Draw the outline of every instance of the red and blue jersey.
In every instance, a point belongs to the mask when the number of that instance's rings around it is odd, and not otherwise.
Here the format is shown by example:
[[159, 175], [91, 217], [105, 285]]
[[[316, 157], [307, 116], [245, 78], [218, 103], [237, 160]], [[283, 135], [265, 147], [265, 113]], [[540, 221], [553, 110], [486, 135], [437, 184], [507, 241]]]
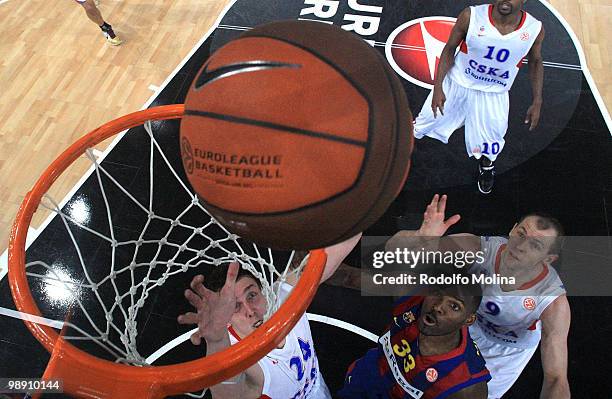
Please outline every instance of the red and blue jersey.
[[419, 332], [417, 320], [420, 314], [423, 297], [406, 297], [397, 302], [393, 310], [393, 320], [387, 332], [380, 337], [378, 347], [367, 352], [365, 356], [351, 365], [347, 374], [344, 387], [338, 394], [343, 398], [365, 398], [442, 399], [473, 384], [490, 380], [490, 375], [485, 366], [485, 362], [476, 345], [470, 337], [467, 327], [462, 327], [460, 345], [455, 349], [445, 354], [430, 356], [421, 355], [419, 349]]

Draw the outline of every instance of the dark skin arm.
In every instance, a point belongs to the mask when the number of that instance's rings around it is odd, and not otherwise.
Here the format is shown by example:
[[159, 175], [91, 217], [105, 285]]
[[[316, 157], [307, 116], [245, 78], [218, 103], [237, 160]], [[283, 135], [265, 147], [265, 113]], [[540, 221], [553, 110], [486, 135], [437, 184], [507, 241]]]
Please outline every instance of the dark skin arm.
[[486, 382], [481, 382], [476, 384], [475, 384], [465, 388], [447, 397], [449, 399], [486, 399], [488, 395], [488, 391]]
[[542, 44], [544, 39], [545, 32], [543, 26], [528, 54], [529, 78], [530, 78], [532, 89], [533, 103], [529, 108], [526, 115], [525, 124], [529, 124], [529, 130], [532, 131], [537, 127], [539, 121], [542, 101], [543, 75], [544, 74], [543, 61], [541, 53]]
[[[447, 196], [443, 195], [435, 194], [425, 211], [423, 217], [423, 222], [418, 230], [401, 230], [388, 240], [385, 250], [392, 251], [398, 248], [418, 249], [425, 246], [430, 250], [459, 250], [475, 252], [480, 250], [480, 238], [469, 234], [462, 234], [459, 240], [460, 248], [440, 248], [440, 240], [435, 240], [434, 238], [443, 236], [449, 228], [460, 220], [460, 215], [456, 214], [446, 219], [445, 214], [446, 208]], [[419, 242], [415, 237], [422, 237], [429, 241], [432, 245], [428, 246], [423, 242]], [[445, 242], [450, 243], [450, 239]]]
[[442, 83], [447, 73], [454, 64], [455, 53], [458, 46], [466, 39], [470, 18], [470, 8], [468, 7], [460, 13], [450, 35], [449, 39], [444, 48], [441, 55], [435, 79], [433, 96], [432, 101], [432, 108], [434, 117], [437, 117], [437, 109], [439, 109], [441, 114], [443, 115], [446, 98], [442, 87]]
[[[481, 250], [480, 237], [469, 234], [459, 234], [442, 238], [450, 227], [460, 221], [460, 215], [456, 214], [447, 219], [445, 215], [446, 209], [447, 196], [435, 194], [424, 213], [422, 224], [418, 230], [400, 230], [386, 242], [385, 250], [392, 252], [398, 250], [420, 251], [419, 250], [447, 252], [451, 251], [470, 252], [475, 253]], [[411, 290], [407, 290], [405, 285], [396, 285], [389, 287], [388, 294], [397, 297], [410, 294]], [[366, 292], [380, 292], [380, 287], [371, 283], [372, 277], [362, 279], [362, 289]], [[418, 268], [427, 267], [427, 264], [421, 264]]]

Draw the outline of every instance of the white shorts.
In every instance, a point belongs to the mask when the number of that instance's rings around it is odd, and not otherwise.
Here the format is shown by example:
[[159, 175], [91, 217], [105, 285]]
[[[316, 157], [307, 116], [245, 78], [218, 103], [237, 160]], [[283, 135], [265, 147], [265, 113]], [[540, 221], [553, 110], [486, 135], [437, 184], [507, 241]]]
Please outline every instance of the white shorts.
[[508, 124], [509, 102], [508, 92], [498, 93], [488, 93], [477, 90], [465, 88], [454, 81], [447, 75], [443, 82], [443, 88], [446, 98], [443, 117], [439, 111], [436, 119], [431, 108], [433, 93], [432, 89], [415, 121], [414, 137], [418, 139], [427, 136], [448, 143], [449, 138], [455, 130], [465, 125], [465, 142], [467, 154], [478, 159], [484, 155], [493, 162], [501, 152], [505, 143], [504, 137], [506, 133]]
[[489, 339], [481, 332], [480, 328], [475, 328], [473, 324], [470, 328], [470, 335], [477, 345], [486, 362], [486, 366], [489, 371], [492, 378], [487, 384], [488, 390], [488, 399], [501, 399], [504, 394], [508, 391], [519, 377], [522, 372], [537, 349], [537, 346], [525, 349], [511, 347], [501, 344], [496, 343]]

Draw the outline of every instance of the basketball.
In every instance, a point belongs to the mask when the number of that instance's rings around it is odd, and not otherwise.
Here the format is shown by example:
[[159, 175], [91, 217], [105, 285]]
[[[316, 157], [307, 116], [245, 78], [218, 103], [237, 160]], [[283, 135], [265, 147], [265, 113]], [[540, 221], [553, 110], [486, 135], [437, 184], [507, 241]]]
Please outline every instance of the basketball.
[[181, 122], [180, 133], [182, 161], [189, 181], [205, 208], [228, 230], [255, 243], [278, 249], [310, 249], [323, 247], [345, 240], [367, 228], [379, 219], [402, 188], [408, 173], [412, 148], [412, 117], [401, 82], [381, 55], [362, 39], [335, 26], [309, 21], [282, 21], [259, 26], [230, 42], [215, 52], [196, 75], [185, 100], [185, 114]]

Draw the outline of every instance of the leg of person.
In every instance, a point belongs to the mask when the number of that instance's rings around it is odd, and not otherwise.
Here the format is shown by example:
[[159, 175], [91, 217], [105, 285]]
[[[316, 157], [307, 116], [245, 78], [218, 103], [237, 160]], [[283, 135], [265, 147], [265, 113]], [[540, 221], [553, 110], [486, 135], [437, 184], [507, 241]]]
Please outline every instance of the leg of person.
[[446, 98], [443, 116], [438, 110], [437, 117], [434, 117], [433, 111], [431, 107], [433, 95], [433, 89], [429, 94], [418, 116], [415, 121], [414, 130], [414, 137], [417, 139], [427, 136], [441, 141], [446, 144], [454, 131], [464, 125], [465, 121], [465, 114], [464, 109], [467, 96], [467, 89], [454, 82], [448, 75], [443, 82], [443, 88]]
[[84, 9], [88, 18], [99, 26], [104, 36], [111, 45], [120, 45], [122, 41], [115, 33], [111, 25], [105, 22], [99, 10], [93, 0], [76, 0]]
[[470, 157], [474, 157], [479, 160], [478, 189], [484, 194], [488, 194], [493, 190], [495, 172], [494, 163], [506, 143], [504, 139], [508, 125], [509, 101], [508, 93], [488, 93], [474, 90], [469, 93], [467, 102], [469, 106], [466, 111], [465, 134], [466, 151]]
[[474, 333], [474, 329], [470, 328], [470, 334], [477, 345], [486, 362], [486, 366], [489, 371], [492, 378], [487, 384], [488, 390], [488, 399], [501, 399], [505, 393], [509, 390], [519, 377], [522, 372], [535, 352], [537, 347], [526, 349], [515, 348], [492, 342], [482, 333]]

